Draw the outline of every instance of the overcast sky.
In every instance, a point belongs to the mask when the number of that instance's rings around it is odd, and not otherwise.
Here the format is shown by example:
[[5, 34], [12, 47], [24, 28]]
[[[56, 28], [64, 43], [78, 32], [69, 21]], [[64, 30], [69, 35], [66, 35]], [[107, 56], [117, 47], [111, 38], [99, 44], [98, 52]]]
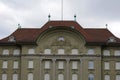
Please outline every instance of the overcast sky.
[[[51, 20], [61, 20], [61, 0], [0, 0], [0, 39], [9, 35], [17, 29], [19, 27], [17, 26], [20, 22], [21, 27], [24, 28], [39, 28], [43, 26], [48, 20], [48, 16], [50, 13], [51, 17]], [[120, 0], [63, 0], [63, 19], [66, 20], [74, 20], [74, 14], [78, 15], [77, 16], [77, 21], [82, 27], [87, 28], [106, 28], [105, 24], [109, 24], [107, 28], [115, 35], [120, 38]]]

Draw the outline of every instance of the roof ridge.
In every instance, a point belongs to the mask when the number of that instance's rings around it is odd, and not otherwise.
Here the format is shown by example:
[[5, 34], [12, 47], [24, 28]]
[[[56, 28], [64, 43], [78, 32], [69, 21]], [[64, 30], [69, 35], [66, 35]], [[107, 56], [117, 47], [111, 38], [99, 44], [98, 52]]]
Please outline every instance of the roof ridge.
[[23, 29], [42, 29], [40, 28], [19, 28], [16, 30]]
[[82, 28], [85, 29], [95, 29], [102, 30], [100, 29], [109, 30], [107, 28]]

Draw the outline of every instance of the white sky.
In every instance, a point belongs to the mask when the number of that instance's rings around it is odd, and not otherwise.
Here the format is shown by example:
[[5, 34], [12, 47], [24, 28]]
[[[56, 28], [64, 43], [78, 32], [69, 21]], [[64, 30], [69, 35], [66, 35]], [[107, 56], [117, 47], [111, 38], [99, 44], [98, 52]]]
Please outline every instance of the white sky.
[[[43, 26], [48, 20], [48, 15], [51, 14], [51, 20], [61, 20], [61, 0], [0, 0], [0, 39], [5, 37], [9, 35], [13, 32], [18, 28], [17, 24], [20, 23], [23, 29], [24, 28], [39, 28]], [[106, 28], [105, 24], [109, 24], [107, 28], [115, 35], [120, 38], [120, 0], [63, 0], [63, 15], [64, 13], [63, 19], [66, 20], [74, 20], [74, 14], [78, 15], [77, 16], [77, 21], [82, 27], [87, 28]]]

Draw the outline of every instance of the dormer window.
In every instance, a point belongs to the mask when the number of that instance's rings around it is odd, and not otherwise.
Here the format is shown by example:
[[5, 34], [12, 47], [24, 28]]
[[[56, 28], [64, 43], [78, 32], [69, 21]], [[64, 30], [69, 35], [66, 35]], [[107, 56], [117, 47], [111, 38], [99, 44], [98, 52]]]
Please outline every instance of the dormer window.
[[8, 41], [11, 42], [15, 42], [15, 37], [14, 36], [10, 36]]
[[111, 37], [108, 39], [108, 42], [112, 43], [110, 42], [116, 42], [115, 37]]
[[74, 29], [74, 26], [71, 26], [72, 29]]

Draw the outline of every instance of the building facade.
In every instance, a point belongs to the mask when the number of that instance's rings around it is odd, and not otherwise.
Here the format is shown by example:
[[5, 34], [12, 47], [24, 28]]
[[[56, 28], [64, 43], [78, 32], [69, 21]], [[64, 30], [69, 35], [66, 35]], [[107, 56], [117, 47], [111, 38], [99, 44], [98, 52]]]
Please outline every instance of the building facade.
[[18, 28], [17, 30], [7, 37], [0, 40], [0, 80], [120, 80], [120, 39], [116, 37], [107, 29], [101, 29], [83, 28], [75, 21], [49, 21], [41, 28]]

